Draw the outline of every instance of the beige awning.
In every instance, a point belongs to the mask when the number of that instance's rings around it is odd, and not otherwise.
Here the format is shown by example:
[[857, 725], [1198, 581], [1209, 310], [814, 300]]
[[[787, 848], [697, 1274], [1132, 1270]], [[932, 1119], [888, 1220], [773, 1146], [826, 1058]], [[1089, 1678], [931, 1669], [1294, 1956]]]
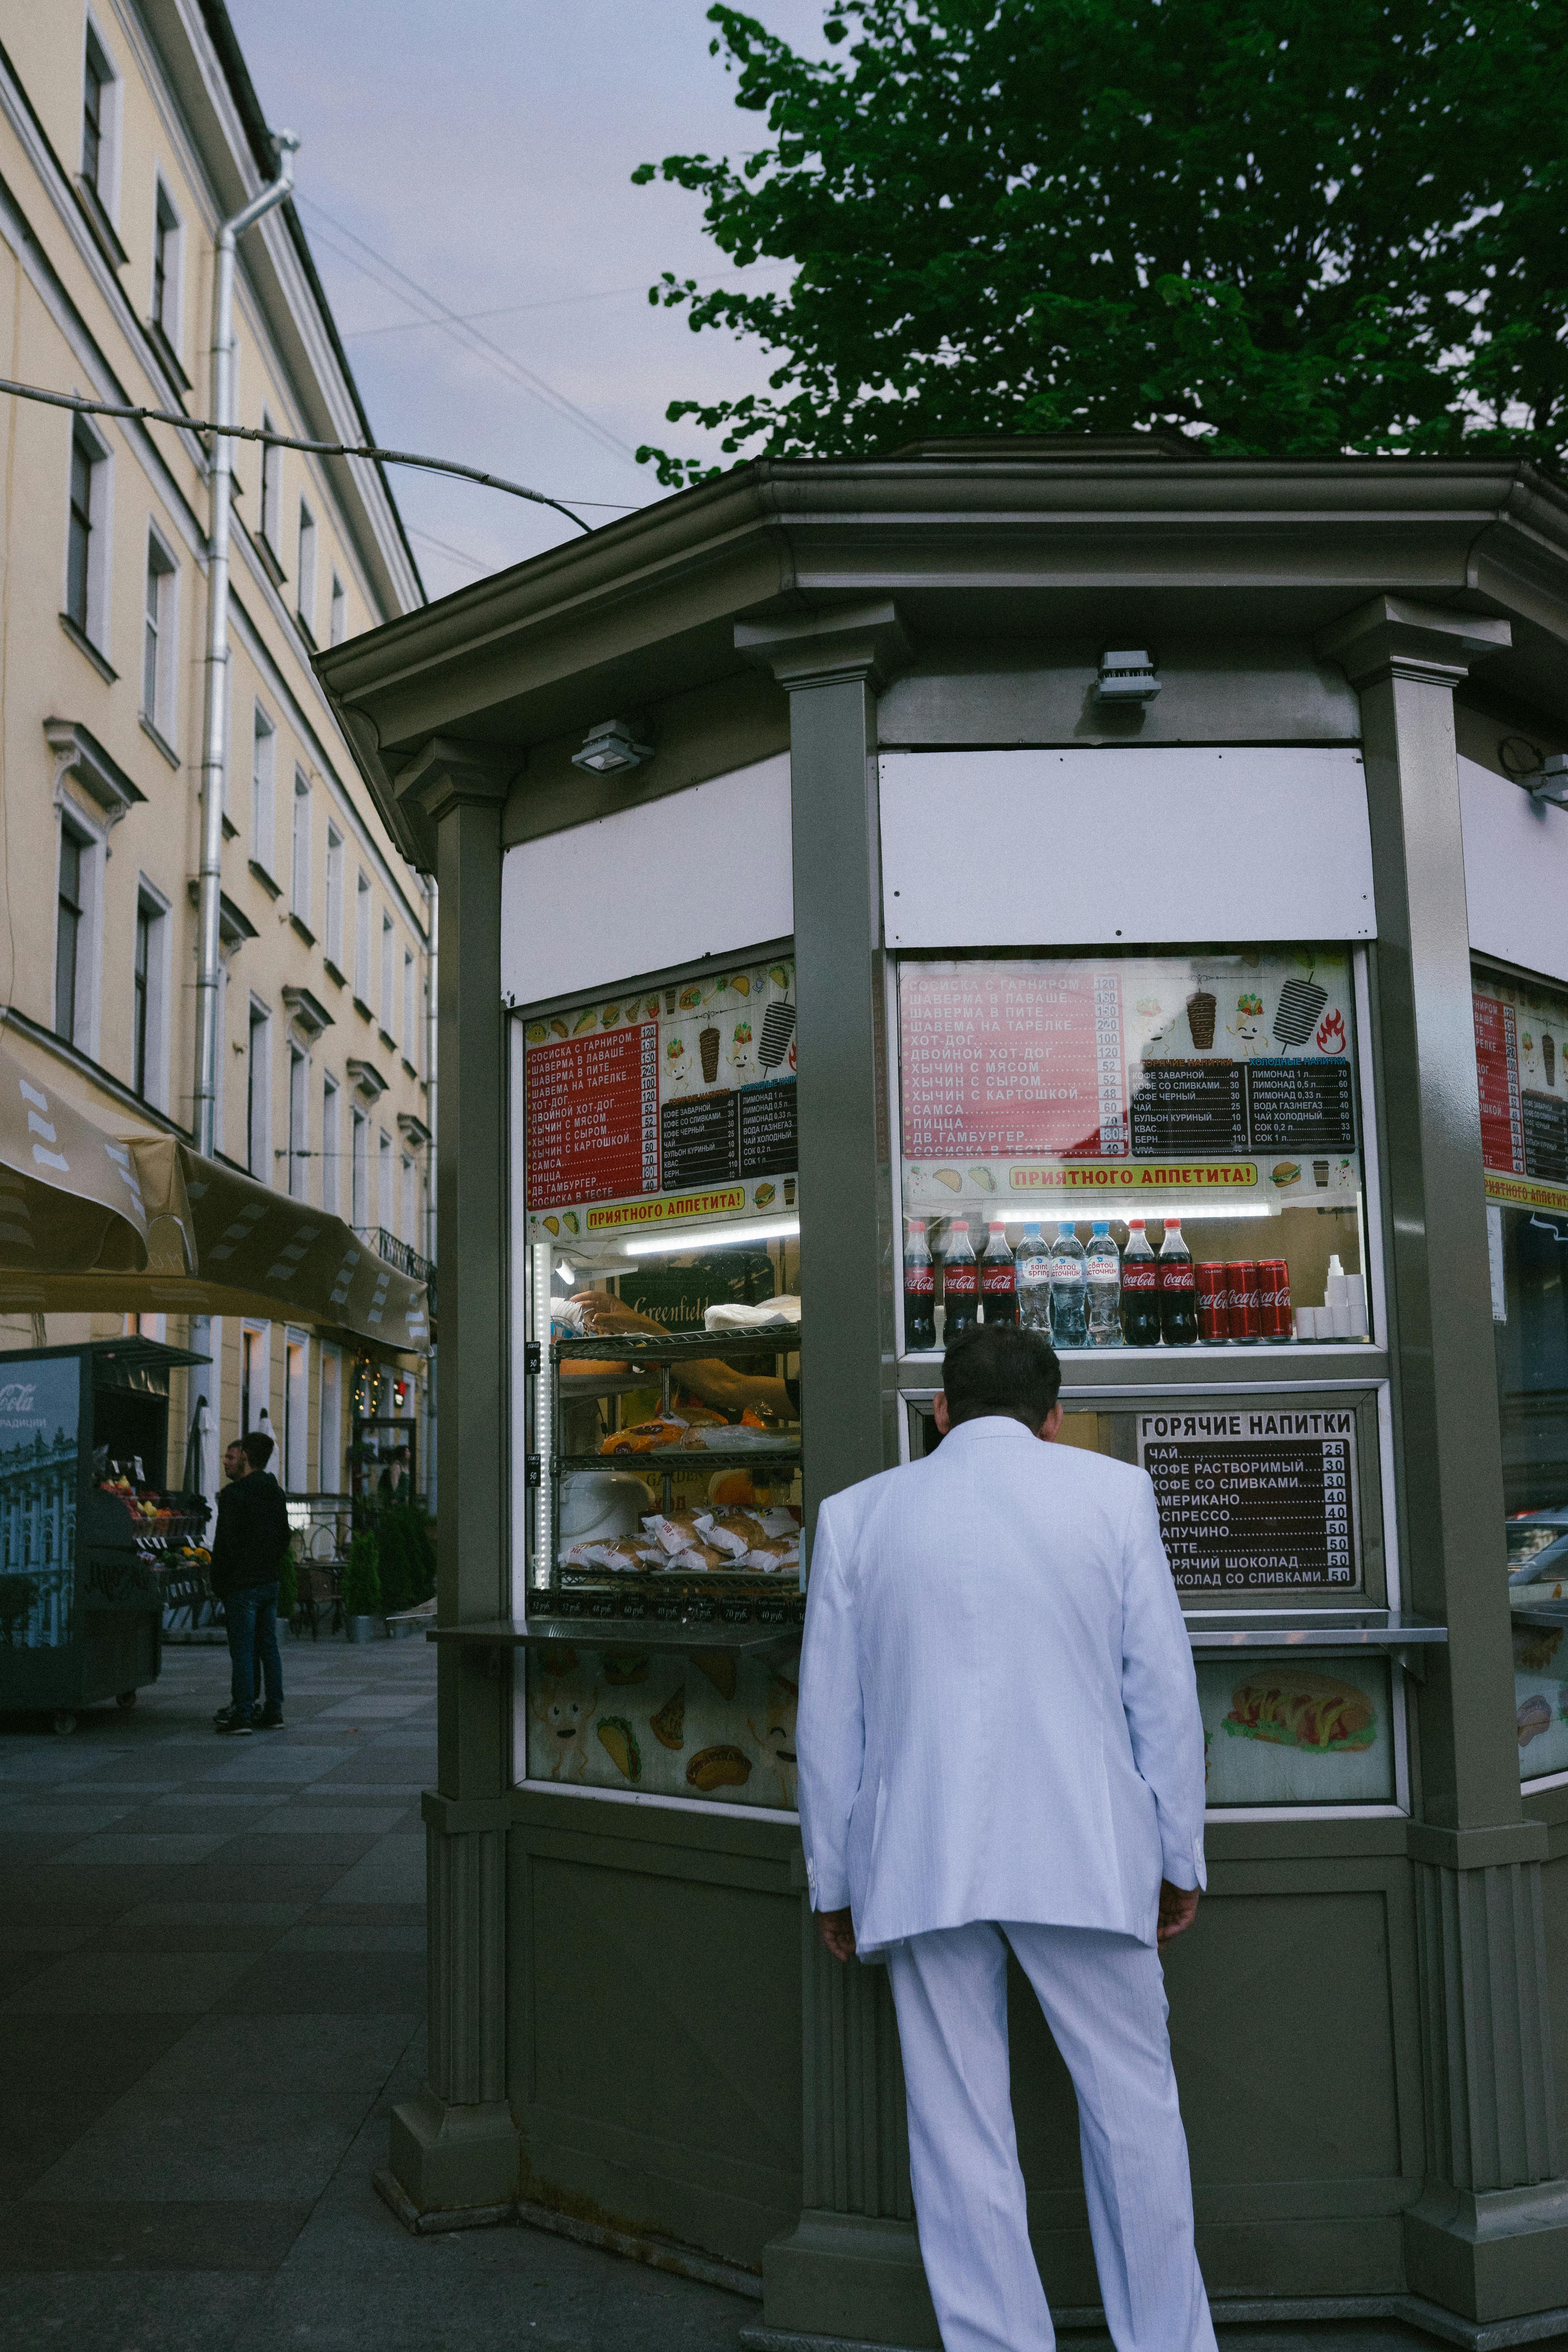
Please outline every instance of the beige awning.
[[341, 1221], [200, 1155], [176, 1137], [118, 1138], [102, 1130], [81, 1110], [67, 1108], [0, 1049], [0, 1311], [238, 1313], [349, 1333], [398, 1352], [424, 1351], [430, 1342], [426, 1287], [393, 1268]]
[[20, 1276], [92, 1271], [135, 1272], [148, 1262], [147, 1219], [132, 1149], [58, 1095], [37, 1073], [0, 1049], [0, 1265]]

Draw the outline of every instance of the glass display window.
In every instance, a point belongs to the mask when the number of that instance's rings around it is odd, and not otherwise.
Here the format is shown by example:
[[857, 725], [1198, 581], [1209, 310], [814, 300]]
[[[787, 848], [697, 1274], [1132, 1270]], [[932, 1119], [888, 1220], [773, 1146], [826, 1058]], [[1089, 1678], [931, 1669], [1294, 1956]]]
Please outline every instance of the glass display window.
[[1376, 1334], [1367, 1225], [1368, 1141], [1363, 1119], [1359, 952], [1344, 946], [1301, 943], [1154, 953], [901, 959], [898, 968], [900, 1190], [904, 1225], [903, 1352], [938, 1352], [965, 1323], [999, 1318], [1040, 1328], [1068, 1358], [1082, 1350], [1370, 1343]]
[[598, 1003], [522, 1015], [522, 1230], [529, 1266], [527, 1618], [531, 1630], [519, 1763], [529, 1779], [569, 1788], [794, 1811], [794, 1707], [804, 1595], [801, 1585], [799, 1224], [795, 966], [787, 956], [633, 984]]
[[1514, 1618], [1516, 1730], [1522, 1781], [1568, 1774], [1568, 1656], [1563, 1654], [1568, 1622], [1568, 994], [1555, 986], [1477, 964], [1472, 982], [1496, 1368], [1501, 1433], [1508, 1579]]

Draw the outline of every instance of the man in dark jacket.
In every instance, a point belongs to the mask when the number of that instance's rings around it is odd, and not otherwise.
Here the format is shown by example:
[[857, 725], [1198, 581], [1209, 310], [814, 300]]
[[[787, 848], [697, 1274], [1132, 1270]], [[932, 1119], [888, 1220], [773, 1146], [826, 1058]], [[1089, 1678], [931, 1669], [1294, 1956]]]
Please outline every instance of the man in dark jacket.
[[[253, 1729], [279, 1728], [283, 1724], [281, 1664], [277, 1634], [277, 1608], [282, 1561], [291, 1536], [284, 1494], [267, 1466], [274, 1449], [274, 1439], [263, 1431], [250, 1431], [226, 1451], [225, 1468], [232, 1483], [220, 1493], [209, 1576], [215, 1595], [224, 1602], [232, 1668], [231, 1705], [216, 1717], [216, 1727], [221, 1735], [249, 1735]], [[258, 1664], [265, 1681], [265, 1706], [258, 1716], [254, 1708]]]

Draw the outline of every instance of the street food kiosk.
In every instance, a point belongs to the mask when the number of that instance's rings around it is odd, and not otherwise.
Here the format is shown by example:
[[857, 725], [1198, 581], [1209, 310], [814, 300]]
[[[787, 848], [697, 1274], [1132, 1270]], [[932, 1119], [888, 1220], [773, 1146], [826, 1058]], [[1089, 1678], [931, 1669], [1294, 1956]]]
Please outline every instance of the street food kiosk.
[[149, 1339], [129, 1338], [0, 1355], [0, 1710], [46, 1713], [58, 1731], [73, 1730], [80, 1708], [111, 1698], [125, 1707], [160, 1674], [163, 1611], [168, 1581], [205, 1565], [207, 1506], [199, 1494], [183, 1490], [184, 1444], [179, 1436], [170, 1481], [169, 1372], [208, 1359]]
[[[762, 2303], [748, 2345], [936, 2343], [910, 2203], [897, 2041], [883, 1970], [831, 1962], [812, 1932], [795, 1817], [794, 1719], [814, 1507], [826, 1494], [931, 1450], [945, 1339], [994, 1316], [1047, 1330], [1063, 1362], [1063, 1441], [1148, 1471], [1194, 1650], [1207, 1757], [1209, 1895], [1165, 1967], [1205, 2270], [1219, 2322], [1401, 2317], [1479, 2348], [1568, 2329], [1568, 499], [1531, 467], [1488, 461], [1229, 462], [1143, 436], [1125, 441], [931, 443], [873, 463], [748, 465], [321, 657], [321, 670], [398, 839], [441, 883], [443, 1412], [439, 1786], [426, 1796], [434, 1963], [428, 2084], [395, 2114], [385, 2192], [409, 2219], [541, 2214], [659, 2260], [755, 2277]], [[1071, 2086], [1032, 2000], [1013, 2003], [1014, 2102], [1037, 2257], [1058, 2316], [1097, 2319]], [[952, 1692], [954, 1760], [978, 1734]]]

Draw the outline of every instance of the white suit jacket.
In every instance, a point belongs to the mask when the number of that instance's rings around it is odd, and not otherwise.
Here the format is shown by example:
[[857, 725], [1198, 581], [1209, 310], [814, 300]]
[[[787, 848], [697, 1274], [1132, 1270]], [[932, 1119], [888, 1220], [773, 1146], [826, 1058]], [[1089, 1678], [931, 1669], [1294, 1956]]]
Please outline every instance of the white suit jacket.
[[825, 1501], [817, 1520], [805, 1629], [796, 1745], [801, 1825], [815, 1908], [852, 1908], [859, 1950], [868, 1953], [908, 1936], [987, 1919], [1116, 1930], [1154, 1943], [1161, 1877], [1183, 1887], [1204, 1886], [1205, 1748], [1191, 1650], [1161, 1538], [1152, 1487], [1144, 1472], [1083, 1449], [1041, 1442], [1013, 1419], [989, 1416], [958, 1425], [930, 1457], [868, 1479]]

